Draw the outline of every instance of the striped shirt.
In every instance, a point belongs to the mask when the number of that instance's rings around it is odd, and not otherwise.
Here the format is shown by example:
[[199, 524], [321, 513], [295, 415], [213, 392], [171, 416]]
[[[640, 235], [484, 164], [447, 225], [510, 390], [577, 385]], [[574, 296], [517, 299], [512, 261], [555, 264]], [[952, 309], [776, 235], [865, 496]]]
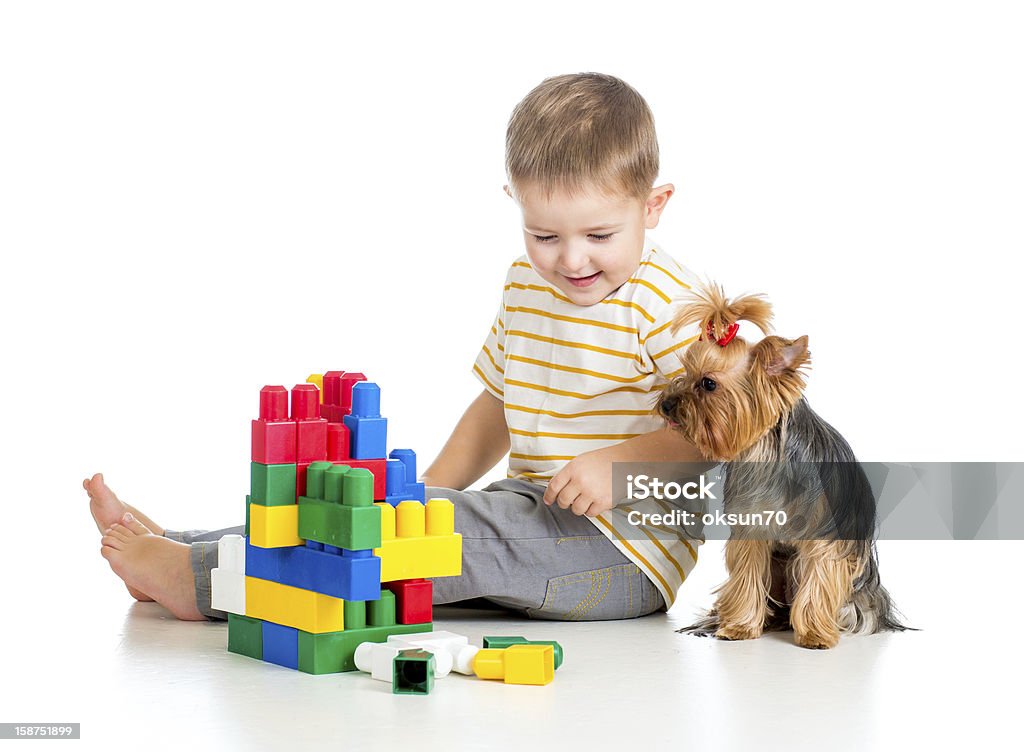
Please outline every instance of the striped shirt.
[[[697, 282], [694, 274], [671, 258], [648, 235], [638, 269], [628, 281], [601, 302], [591, 306], [579, 307], [535, 272], [524, 254], [511, 265], [505, 282], [502, 303], [473, 370], [488, 391], [503, 401], [511, 442], [508, 476], [545, 485], [569, 460], [586, 451], [602, 448], [659, 429], [665, 424], [651, 412], [658, 393], [666, 382], [682, 372], [681, 355], [696, 336], [696, 327], [673, 336], [669, 330], [677, 300]], [[654, 499], [617, 507], [589, 520], [657, 585], [670, 608], [680, 586], [696, 562], [699, 543], [668, 527], [632, 525], [626, 519], [628, 511], [665, 512]]]

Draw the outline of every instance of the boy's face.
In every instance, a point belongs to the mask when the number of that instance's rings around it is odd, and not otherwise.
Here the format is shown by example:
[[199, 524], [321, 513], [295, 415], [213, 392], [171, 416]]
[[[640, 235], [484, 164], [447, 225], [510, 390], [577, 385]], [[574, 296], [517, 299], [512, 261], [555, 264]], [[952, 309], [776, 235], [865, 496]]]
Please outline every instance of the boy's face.
[[[518, 202], [522, 212], [526, 252], [535, 271], [578, 306], [589, 306], [598, 303], [616, 290], [637, 271], [644, 248], [645, 229], [656, 227], [662, 210], [675, 188], [669, 184], [653, 189], [646, 204], [634, 198], [610, 198], [595, 191], [570, 196], [562, 191], [556, 192], [546, 201], [540, 191], [523, 190]], [[512, 196], [509, 187], [505, 186], [506, 193]]]

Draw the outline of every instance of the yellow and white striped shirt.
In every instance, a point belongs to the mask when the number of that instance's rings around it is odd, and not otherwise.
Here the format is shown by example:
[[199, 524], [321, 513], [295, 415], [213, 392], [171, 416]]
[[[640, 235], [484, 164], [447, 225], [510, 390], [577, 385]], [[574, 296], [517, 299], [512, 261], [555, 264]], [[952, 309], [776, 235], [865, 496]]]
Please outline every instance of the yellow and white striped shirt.
[[[502, 304], [473, 369], [488, 391], [503, 401], [511, 442], [508, 476], [545, 485], [569, 460], [586, 451], [602, 448], [663, 427], [663, 422], [651, 412], [661, 386], [682, 371], [681, 355], [697, 335], [696, 327], [673, 336], [669, 330], [676, 300], [696, 283], [696, 277], [647, 237], [639, 267], [628, 281], [601, 302], [587, 307], [577, 306], [535, 272], [524, 254], [511, 265], [505, 283]], [[687, 539], [680, 531], [666, 527], [630, 525], [625, 517], [628, 510], [618, 507], [589, 520], [655, 583], [670, 608], [680, 586], [696, 562], [700, 540]], [[657, 501], [630, 502], [629, 511], [664, 512]]]

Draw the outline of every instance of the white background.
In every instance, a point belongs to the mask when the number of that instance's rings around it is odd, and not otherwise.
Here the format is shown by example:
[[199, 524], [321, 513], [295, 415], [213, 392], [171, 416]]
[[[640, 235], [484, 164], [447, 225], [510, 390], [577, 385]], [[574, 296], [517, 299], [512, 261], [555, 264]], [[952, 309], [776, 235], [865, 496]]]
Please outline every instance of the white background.
[[[513, 106], [546, 76], [587, 70], [615, 74], [639, 89], [655, 114], [661, 149], [661, 177], [677, 189], [653, 237], [686, 266], [736, 292], [765, 292], [774, 302], [780, 335], [809, 334], [814, 361], [808, 394], [813, 407], [845, 434], [862, 459], [875, 461], [1022, 460], [1017, 340], [1024, 192], [1022, 12], [1012, 2], [886, 2], [613, 3], [280, 3], [5, 3], [0, 11], [0, 219], [5, 566], [7, 591], [38, 615], [43, 603], [86, 609], [108, 581], [80, 481], [101, 470], [117, 492], [168, 527], [232, 525], [243, 520], [251, 420], [263, 383], [293, 384], [326, 369], [362, 370], [380, 385], [391, 445], [413, 447], [426, 467], [479, 387], [469, 370], [494, 316], [507, 264], [523, 251], [517, 208], [502, 191], [505, 126]], [[912, 606], [915, 563], [898, 544], [883, 544], [883, 578]], [[719, 574], [716, 551], [697, 569]], [[707, 603], [707, 589], [686, 593], [687, 602]]]

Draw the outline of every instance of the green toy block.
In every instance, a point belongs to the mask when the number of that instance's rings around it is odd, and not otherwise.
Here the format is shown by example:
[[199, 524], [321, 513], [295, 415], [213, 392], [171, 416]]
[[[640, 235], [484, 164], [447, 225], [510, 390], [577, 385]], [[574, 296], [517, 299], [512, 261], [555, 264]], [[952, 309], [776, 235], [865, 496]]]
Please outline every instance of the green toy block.
[[309, 498], [324, 499], [325, 489], [325, 474], [326, 470], [332, 467], [332, 463], [325, 461], [317, 461], [310, 464], [307, 469], [306, 488], [306, 494]]
[[373, 626], [356, 629], [314, 634], [300, 630], [298, 634], [299, 642], [298, 670], [312, 674], [323, 674], [344, 672], [356, 670], [354, 656], [357, 646], [364, 642], [385, 642], [390, 635], [405, 634], [414, 634], [419, 632], [432, 631], [432, 622], [408, 625]]
[[296, 463], [274, 464], [264, 464], [256, 462], [251, 462], [251, 477], [250, 496], [252, 502], [266, 506], [273, 506], [294, 504], [296, 499], [296, 481], [297, 467]]
[[365, 468], [350, 469], [345, 476], [343, 483], [343, 502], [346, 506], [363, 507], [373, 506], [374, 500], [374, 477], [371, 471]]
[[413, 694], [422, 695], [429, 694], [433, 688], [435, 669], [435, 659], [432, 653], [421, 649], [400, 650], [393, 660], [393, 694]]
[[394, 594], [391, 590], [382, 589], [380, 599], [367, 602], [368, 606], [368, 618], [370, 626], [386, 626], [396, 624], [396, 603]]
[[529, 640], [520, 636], [483, 636], [483, 648], [503, 649], [515, 644], [530, 644], [549, 645], [553, 647], [554, 655], [554, 667], [556, 671], [563, 661], [563, 650], [559, 643], [555, 641]]
[[263, 631], [261, 620], [235, 614], [228, 613], [228, 651], [256, 659], [261, 661], [263, 657], [262, 635]]
[[[299, 500], [298, 535], [302, 538], [349, 550], [362, 550], [381, 547], [381, 509], [376, 506], [349, 506], [302, 496]], [[331, 473], [326, 474], [329, 479]]]
[[247, 539], [250, 534], [250, 512], [251, 496], [246, 494], [246, 514], [244, 534]]
[[366, 627], [366, 601], [349, 601], [345, 600], [343, 604], [343, 621], [345, 629], [358, 629]]

